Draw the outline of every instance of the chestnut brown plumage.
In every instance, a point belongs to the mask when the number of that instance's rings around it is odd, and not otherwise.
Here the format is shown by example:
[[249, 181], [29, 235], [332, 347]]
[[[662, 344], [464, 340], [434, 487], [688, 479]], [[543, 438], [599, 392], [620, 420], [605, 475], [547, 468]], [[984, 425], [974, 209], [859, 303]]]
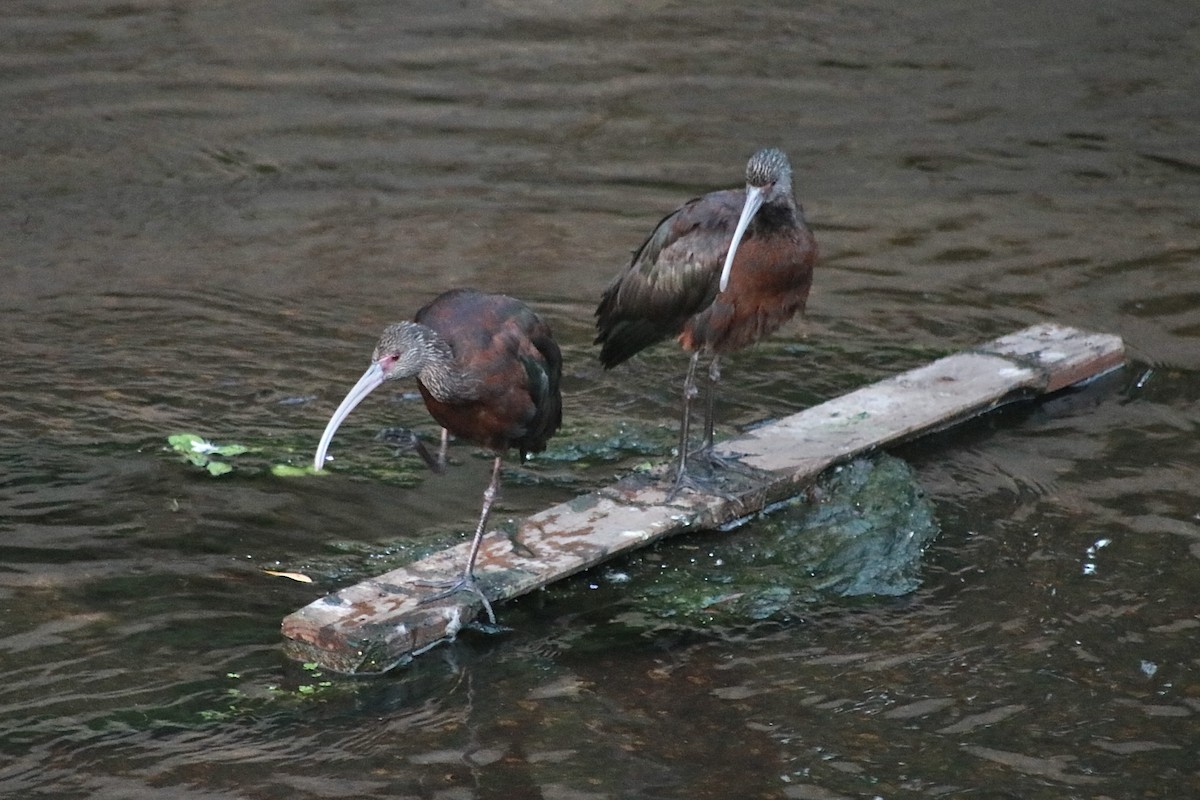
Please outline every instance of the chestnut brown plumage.
[[510, 448], [518, 449], [522, 462], [530, 452], [541, 452], [561, 424], [561, 354], [549, 327], [524, 303], [508, 296], [458, 288], [444, 293], [416, 312], [413, 322], [390, 324], [377, 344], [369, 367], [335, 411], [323, 433], [314, 460], [314, 468], [322, 469], [329, 444], [339, 425], [370, 392], [386, 381], [415, 377], [429, 414], [445, 429], [457, 437], [495, 452], [491, 480], [483, 495], [483, 505], [462, 578], [438, 597], [464, 589], [480, 596], [490, 619], [496, 621], [489, 602], [478, 586], [473, 568], [499, 486], [502, 458]]
[[776, 148], [758, 150], [746, 165], [746, 189], [717, 191], [690, 201], [664, 218], [604, 292], [596, 311], [600, 360], [606, 369], [617, 366], [643, 349], [673, 336], [692, 355], [684, 386], [676, 490], [690, 482], [687, 472], [690, 405], [696, 394], [695, 371], [701, 353], [711, 356], [705, 433], [700, 451], [710, 455], [713, 438], [713, 408], [721, 355], [744, 347], [771, 333], [805, 307], [817, 254], [816, 242], [793, 195], [791, 166], [785, 154]]

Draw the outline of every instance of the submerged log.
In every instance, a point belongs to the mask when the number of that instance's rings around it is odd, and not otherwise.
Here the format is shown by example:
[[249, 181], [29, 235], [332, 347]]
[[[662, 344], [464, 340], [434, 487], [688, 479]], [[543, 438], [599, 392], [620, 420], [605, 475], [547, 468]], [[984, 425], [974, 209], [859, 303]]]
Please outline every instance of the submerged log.
[[[855, 456], [961, 422], [1010, 401], [1053, 393], [1123, 365], [1124, 347], [1118, 336], [1088, 333], [1050, 323], [1034, 326], [895, 376], [750, 431], [716, 446], [717, 453], [744, 467], [729, 471], [721, 486], [721, 496], [684, 492], [669, 501], [670, 472], [626, 477], [614, 485], [542, 511], [521, 521], [514, 535], [491, 531], [484, 540], [475, 571], [492, 603], [514, 598], [671, 534], [715, 527], [761, 511], [767, 504], [796, 494], [825, 469]], [[469, 541], [328, 595], [284, 618], [282, 626], [287, 654], [299, 660], [318, 662], [324, 669], [357, 674], [383, 672], [454, 636], [480, 613], [481, 601], [466, 592], [426, 603], [441, 584], [459, 575]]]

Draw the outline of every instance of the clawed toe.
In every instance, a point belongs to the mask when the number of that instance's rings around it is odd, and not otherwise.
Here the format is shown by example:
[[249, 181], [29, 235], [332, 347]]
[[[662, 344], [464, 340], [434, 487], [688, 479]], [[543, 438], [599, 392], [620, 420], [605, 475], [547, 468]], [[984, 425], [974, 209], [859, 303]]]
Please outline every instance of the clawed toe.
[[465, 573], [457, 581], [421, 583], [428, 586], [443, 587], [441, 591], [424, 598], [419, 603], [423, 605], [447, 598], [459, 592], [466, 592], [474, 595], [479, 598], [486, 613], [490, 624], [494, 626], [498, 623], [490, 601], [484, 593], [473, 573]]
[[754, 470], [741, 463], [736, 454], [718, 455], [708, 446], [690, 453], [679, 467], [673, 484], [667, 496], [668, 502], [675, 499], [684, 490], [721, 497], [727, 500], [736, 500], [740, 494], [734, 486], [732, 490], [724, 485], [732, 482], [737, 484], [737, 478], [752, 477]]
[[444, 446], [438, 457], [430, 453], [416, 432], [406, 428], [390, 427], [381, 430], [375, 437], [376, 441], [381, 441], [397, 448], [397, 455], [403, 452], [412, 451], [418, 454], [430, 470], [436, 473], [443, 473], [445, 469], [445, 453]]

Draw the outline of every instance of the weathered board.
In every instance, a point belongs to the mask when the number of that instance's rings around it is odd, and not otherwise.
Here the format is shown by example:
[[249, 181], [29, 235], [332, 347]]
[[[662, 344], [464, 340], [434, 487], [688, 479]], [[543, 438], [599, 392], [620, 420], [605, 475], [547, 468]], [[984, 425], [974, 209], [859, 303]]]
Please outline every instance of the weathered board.
[[[671, 534], [717, 526], [761, 510], [765, 505], [796, 493], [829, 466], [869, 451], [962, 421], [1016, 397], [1051, 393], [1121, 366], [1125, 357], [1119, 336], [1087, 333], [1054, 324], [1038, 325], [879, 382], [720, 443], [716, 451], [746, 467], [732, 471], [720, 497], [684, 492], [668, 502], [669, 484], [647, 475], [631, 476], [612, 486], [543, 511], [522, 521], [513, 536], [491, 531], [485, 538], [475, 570], [492, 602], [513, 598]], [[289, 656], [344, 673], [382, 672], [456, 634], [481, 611], [480, 600], [466, 592], [427, 603], [424, 599], [438, 592], [434, 585], [456, 577], [467, 556], [467, 542], [326, 596], [284, 618], [282, 628]]]

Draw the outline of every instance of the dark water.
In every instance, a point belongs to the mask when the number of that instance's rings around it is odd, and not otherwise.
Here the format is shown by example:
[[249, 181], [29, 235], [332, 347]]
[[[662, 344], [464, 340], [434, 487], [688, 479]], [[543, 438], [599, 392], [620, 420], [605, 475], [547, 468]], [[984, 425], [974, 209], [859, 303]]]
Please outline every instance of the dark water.
[[[1110, 798], [1199, 796], [1200, 638], [1200, 155], [1200, 10], [1188, 3], [727, 3], [16, 2], [0, 7], [0, 336], [0, 794], [60, 798], [828, 798], [851, 797]], [[471, 524], [488, 464], [464, 452], [450, 476], [406, 489], [365, 469], [391, 458], [370, 436], [384, 424], [429, 425], [419, 405], [398, 395], [360, 410], [334, 442], [346, 471], [320, 480], [273, 478], [269, 465], [304, 461], [334, 404], [363, 369], [377, 331], [448, 286], [468, 284], [522, 295], [550, 318], [567, 353], [567, 427], [532, 483], [507, 489], [503, 512], [520, 515], [599, 485], [647, 455], [564, 457], [607, 433], [668, 442], [685, 358], [667, 346], [609, 375], [595, 365], [589, 318], [601, 288], [661, 214], [698, 192], [739, 183], [746, 155], [765, 143], [785, 147], [823, 252], [807, 320], [726, 363], [729, 426], [785, 413], [938, 355], [1046, 319], [1124, 336], [1131, 366], [1088, 391], [1004, 412], [900, 450], [936, 503], [944, 534], [928, 553], [924, 587], [903, 601], [819, 603], [793, 624], [704, 634], [630, 632], [621, 605], [556, 591], [501, 609], [514, 634], [461, 641], [381, 680], [325, 682], [280, 657], [278, 620], [320, 594], [371, 572], [378, 542], [457, 531]], [[217, 480], [166, 452], [165, 436], [180, 430], [256, 448]], [[315, 586], [263, 575], [263, 567], [313, 572]]]

